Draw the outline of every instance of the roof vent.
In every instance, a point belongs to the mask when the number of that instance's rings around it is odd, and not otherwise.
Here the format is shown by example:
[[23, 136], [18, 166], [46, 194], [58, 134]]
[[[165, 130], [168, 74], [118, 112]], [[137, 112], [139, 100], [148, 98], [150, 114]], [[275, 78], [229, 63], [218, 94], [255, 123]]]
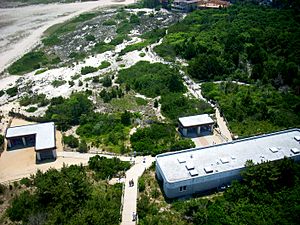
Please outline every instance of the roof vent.
[[206, 166], [208, 167], [204, 167], [204, 171], [208, 174], [208, 173], [212, 173], [213, 172], [213, 168], [210, 166]]
[[186, 164], [186, 168], [189, 170], [193, 170], [195, 167], [192, 162], [187, 162]]
[[272, 147], [268, 149], [273, 153], [279, 152], [278, 151], [279, 149], [275, 147]]
[[221, 157], [223, 158], [220, 158], [220, 160], [222, 163], [223, 164], [229, 163], [229, 158], [225, 157]]
[[193, 177], [198, 175], [198, 173], [196, 169], [193, 169], [189, 171], [189, 174]]
[[297, 148], [292, 148], [291, 151], [295, 154], [299, 154], [300, 152], [300, 150]]
[[185, 158], [181, 157], [178, 157], [177, 159], [179, 163], [185, 163], [186, 162]]
[[295, 136], [294, 139], [299, 142], [300, 142], [300, 136]]

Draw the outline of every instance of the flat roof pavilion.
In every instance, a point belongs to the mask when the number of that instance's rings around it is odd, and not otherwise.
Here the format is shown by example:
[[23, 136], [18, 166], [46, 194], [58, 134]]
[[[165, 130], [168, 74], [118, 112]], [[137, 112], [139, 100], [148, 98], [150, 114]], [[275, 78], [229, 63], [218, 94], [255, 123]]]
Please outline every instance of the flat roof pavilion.
[[200, 114], [202, 115], [197, 115], [193, 116], [183, 117], [179, 118], [179, 121], [183, 127], [194, 127], [203, 125], [214, 124], [214, 122], [211, 117], [207, 114]]
[[35, 135], [35, 150], [37, 151], [45, 149], [49, 149], [54, 148], [56, 147], [55, 132], [55, 126], [54, 122], [49, 122], [47, 123], [33, 124], [21, 126], [12, 127], [8, 128], [5, 135], [7, 139], [11, 138], [15, 138], [24, 136]]

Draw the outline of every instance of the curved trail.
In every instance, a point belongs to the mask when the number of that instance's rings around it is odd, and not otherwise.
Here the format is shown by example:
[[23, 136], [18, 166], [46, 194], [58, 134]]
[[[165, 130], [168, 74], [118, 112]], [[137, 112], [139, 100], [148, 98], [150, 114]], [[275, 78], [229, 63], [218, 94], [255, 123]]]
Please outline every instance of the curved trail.
[[97, 0], [99, 1], [83, 2], [79, 3], [57, 4], [35, 5], [13, 8], [4, 8], [0, 9], [0, 72], [1, 72], [17, 59], [37, 45], [44, 31], [56, 24], [61, 23], [84, 12], [90, 11], [97, 8], [119, 5], [125, 5], [134, 3], [134, 0], [126, 0], [122, 1], [110, 0]]

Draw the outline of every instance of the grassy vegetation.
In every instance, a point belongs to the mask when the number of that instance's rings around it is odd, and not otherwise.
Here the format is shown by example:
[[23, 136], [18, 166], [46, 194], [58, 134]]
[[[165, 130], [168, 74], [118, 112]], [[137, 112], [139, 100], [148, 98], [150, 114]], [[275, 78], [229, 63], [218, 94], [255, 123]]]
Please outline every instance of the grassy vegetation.
[[261, 224], [265, 225], [270, 224], [298, 224], [299, 218], [297, 214], [299, 206], [299, 202], [298, 197], [300, 193], [300, 187], [299, 178], [300, 166], [298, 164], [286, 159], [280, 161], [263, 163], [255, 166], [250, 162], [247, 168], [241, 175], [244, 179], [241, 183], [233, 182], [230, 188], [226, 189], [223, 195], [216, 195], [192, 199], [167, 202], [163, 197], [154, 175], [154, 167], [146, 172], [139, 180], [139, 184], [140, 194], [138, 202], [138, 206], [139, 224], [145, 225], [166, 224], [178, 224], [182, 225], [197, 224]]
[[47, 105], [51, 102], [46, 98], [46, 95], [44, 94], [35, 94], [33, 95], [26, 95], [20, 99], [19, 104], [22, 106], [26, 106], [30, 105], [37, 104], [38, 107], [42, 107]]
[[292, 127], [300, 127], [300, 97], [288, 92], [286, 93], [278, 91], [271, 86], [264, 86], [260, 87], [256, 86], [251, 86], [239, 85], [229, 82], [225, 82], [220, 84], [206, 83], [202, 84], [202, 92], [206, 98], [216, 101], [219, 104], [222, 111], [229, 123], [230, 128], [233, 133], [242, 137], [259, 134]]
[[120, 53], [120, 55], [123, 55], [127, 53], [132, 51], [137, 50], [139, 51], [148, 46], [156, 42], [161, 38], [165, 36], [166, 30], [164, 29], [154, 29], [154, 30], [147, 32], [142, 35], [141, 34], [141, 38], [145, 39], [144, 41], [134, 44], [126, 46]]
[[132, 39], [126, 34], [117, 34], [119, 35], [115, 36], [115, 38], [108, 44], [113, 45], [115, 46], [120, 44], [124, 42], [123, 41], [127, 40], [128, 41]]
[[35, 72], [35, 75], [41, 74], [47, 71], [49, 69], [47, 68], [43, 68], [38, 70]]
[[122, 98], [114, 98], [110, 101], [110, 105], [115, 109], [120, 111], [131, 110], [137, 110], [139, 106], [146, 105], [148, 102], [146, 100], [139, 98], [137, 98], [129, 94], [125, 94]]
[[73, 19], [69, 20], [69, 21], [59, 24], [57, 24], [49, 28], [45, 31], [45, 37], [47, 38], [60, 37], [60, 35], [74, 31], [75, 31], [76, 27], [81, 23], [90, 20], [95, 17], [98, 16], [98, 13], [94, 12], [89, 12], [91, 13], [85, 13], [81, 14]]
[[17, 95], [18, 93], [18, 88], [19, 87], [15, 86], [7, 89], [6, 90], [5, 92], [11, 97], [13, 97]]
[[158, 63], [149, 64], [151, 63], [145, 61], [141, 61], [136, 64], [130, 68], [119, 71], [118, 79], [117, 82], [121, 83], [125, 83], [133, 89], [138, 92], [149, 97], [155, 97], [159, 95], [163, 95], [170, 92], [184, 92], [185, 88], [183, 85], [182, 80], [177, 70], [164, 64]]
[[[80, 119], [80, 125], [76, 131], [79, 136], [89, 142], [94, 146], [99, 147], [105, 150], [110, 151], [117, 153], [125, 153], [126, 149], [124, 147], [124, 143], [128, 141], [129, 136], [130, 124], [125, 123], [122, 119], [122, 114], [108, 114], [92, 113], [92, 112], [86, 115], [82, 115]], [[129, 120], [130, 123], [130, 117]]]
[[152, 44], [148, 41], [144, 41], [142, 42], [137, 43], [130, 45], [127, 46], [123, 49], [122, 49], [119, 55], [121, 56], [127, 54], [125, 53], [131, 52], [137, 50], [139, 51], [146, 47], [150, 44]]
[[108, 68], [111, 64], [110, 62], [106, 61], [102, 61], [99, 67], [97, 68], [101, 70], [102, 69]]
[[104, 26], [112, 26], [117, 24], [117, 22], [116, 21], [112, 19], [109, 19], [105, 21], [102, 23]]
[[138, 55], [141, 57], [145, 57], [146, 54], [143, 52], [142, 52]]
[[88, 55], [84, 52], [72, 52], [69, 54], [69, 58], [74, 59], [76, 61], [80, 61], [86, 58], [87, 56]]
[[115, 47], [115, 46], [109, 43], [108, 44], [104, 42], [98, 42], [98, 44], [97, 42], [91, 51], [92, 51], [92, 52], [100, 54], [106, 52], [106, 51], [110, 51], [114, 49]]
[[98, 68], [90, 66], [84, 66], [86, 67], [82, 67], [81, 70], [81, 74], [84, 75], [98, 71]]
[[38, 108], [33, 106], [32, 106], [28, 108], [27, 107], [26, 112], [32, 113], [36, 111], [37, 111]]
[[18, 75], [33, 71], [34, 70], [51, 65], [52, 64], [56, 64], [60, 62], [60, 60], [57, 56], [53, 55], [46, 55], [44, 52], [40, 51], [34, 51], [26, 54], [21, 58], [15, 62], [7, 69], [10, 74], [14, 74]]
[[138, 129], [136, 133], [131, 136], [130, 140], [133, 150], [143, 155], [148, 155], [150, 154], [154, 156], [161, 153], [165, 152], [178, 150], [191, 148], [196, 146], [190, 139], [182, 139], [176, 131], [174, 126], [170, 124], [158, 124], [154, 123], [149, 127]]
[[52, 86], [56, 88], [65, 84], [66, 83], [68, 82], [64, 80], [60, 80], [56, 79], [57, 80], [53, 80], [51, 83]]

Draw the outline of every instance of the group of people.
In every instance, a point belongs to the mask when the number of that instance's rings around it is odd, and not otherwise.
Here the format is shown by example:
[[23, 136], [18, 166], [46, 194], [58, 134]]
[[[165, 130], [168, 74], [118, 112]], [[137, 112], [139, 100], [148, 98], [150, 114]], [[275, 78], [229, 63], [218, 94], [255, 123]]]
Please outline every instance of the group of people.
[[129, 187], [133, 187], [134, 186], [134, 182], [132, 178], [129, 182]]

